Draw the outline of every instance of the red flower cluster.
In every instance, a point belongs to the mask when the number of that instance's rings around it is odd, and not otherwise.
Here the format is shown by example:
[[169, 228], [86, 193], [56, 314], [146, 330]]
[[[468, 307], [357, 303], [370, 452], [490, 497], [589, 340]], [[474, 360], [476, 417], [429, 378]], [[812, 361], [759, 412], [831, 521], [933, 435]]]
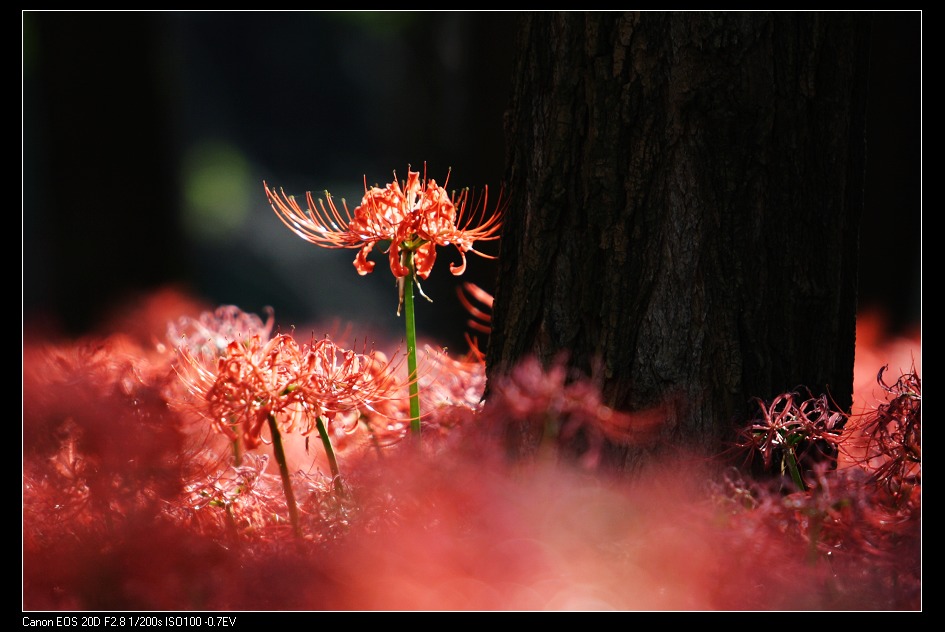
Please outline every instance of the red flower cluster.
[[568, 450], [574, 449], [581, 465], [588, 469], [598, 468], [606, 444], [623, 445], [640, 444], [651, 439], [667, 419], [666, 411], [659, 407], [633, 412], [623, 412], [612, 408], [605, 403], [598, 384], [588, 377], [569, 373], [563, 355], [546, 368], [537, 357], [532, 356], [521, 361], [507, 374], [496, 381], [485, 407], [486, 417], [477, 427], [486, 427], [504, 439], [509, 450], [516, 454], [529, 454], [545, 447]]
[[[593, 381], [532, 359], [490, 385], [489, 399], [481, 403], [485, 369], [474, 353], [459, 361], [431, 351], [423, 381], [433, 449], [351, 450], [345, 477], [352, 494], [337, 494], [338, 476], [302, 466], [291, 471], [303, 538], [294, 538], [285, 515], [289, 486], [267, 467], [269, 454], [247, 453], [240, 464], [205, 439], [209, 424], [181, 414], [178, 388], [188, 388], [187, 404], [235, 435], [265, 410], [285, 428], [305, 431], [318, 413], [334, 424], [332, 442], [358, 414], [360, 427], [402, 438], [408, 417], [389, 361], [382, 354], [348, 351], [326, 338], [306, 345], [268, 333], [272, 322], [227, 307], [176, 321], [169, 331], [177, 356], [137, 343], [161, 335], [133, 312], [125, 321], [139, 333], [48, 344], [25, 338], [23, 356], [22, 602], [26, 610], [499, 610], [641, 609], [699, 610], [922, 610], [921, 455], [921, 384], [916, 367], [891, 385], [873, 372], [887, 402], [843, 424], [826, 399], [787, 394], [764, 404], [743, 439], [754, 452], [770, 453], [773, 470], [789, 447], [801, 466], [822, 447], [839, 448], [848, 465], [834, 470], [824, 461], [805, 466], [806, 489], [786, 492], [781, 480], [759, 482], [733, 468], [717, 486], [718, 463], [680, 453], [625, 482], [569, 467], [573, 463], [593, 468], [605, 444], [652, 446], [668, 413], [624, 413], [611, 409]], [[489, 295], [471, 293], [486, 317]], [[513, 452], [539, 458], [505, 459]]]
[[266, 342], [256, 334], [245, 340], [231, 340], [215, 364], [209, 365], [194, 356], [186, 346], [179, 348], [183, 361], [178, 369], [185, 383], [202, 407], [201, 412], [211, 420], [215, 428], [233, 440], [241, 436], [244, 447], [251, 449], [260, 445], [262, 430], [271, 415], [275, 417], [281, 431], [308, 434], [315, 430], [318, 418], [353, 431], [363, 415], [376, 416], [379, 409], [391, 416], [404, 407], [389, 404], [403, 399], [403, 383], [395, 377], [397, 367], [380, 352], [362, 354], [340, 348], [327, 337], [306, 345], [299, 345], [291, 336], [280, 334]]
[[420, 172], [408, 170], [408, 179], [402, 186], [396, 179], [384, 188], [366, 186], [361, 204], [351, 214], [342, 199], [343, 213], [338, 210], [330, 194], [326, 190], [324, 200], [315, 201], [310, 192], [306, 194], [307, 210], [303, 211], [293, 197], [264, 185], [270, 204], [284, 224], [305, 240], [323, 247], [360, 249], [354, 263], [359, 274], [364, 275], [373, 271], [375, 263], [366, 259], [378, 242], [391, 242], [387, 252], [393, 276], [400, 278], [410, 275], [411, 271], [405, 264], [403, 254], [412, 252], [414, 273], [424, 280], [430, 275], [436, 256], [435, 246], [454, 245], [461, 255], [461, 264], [449, 266], [454, 275], [462, 275], [466, 266], [466, 253], [471, 252], [487, 258], [495, 258], [474, 249], [475, 241], [497, 240], [502, 221], [502, 205], [498, 206], [493, 214], [486, 216], [488, 188], [480, 203], [471, 206], [479, 208], [479, 226], [472, 227], [477, 212], [467, 213], [468, 189], [452, 196], [434, 180], [420, 177]]
[[[754, 398], [762, 413], [739, 432], [740, 436], [735, 448], [746, 452], [750, 460], [756, 452], [763, 456], [763, 470], [769, 472], [776, 464], [778, 471], [785, 472], [793, 469], [803, 477], [801, 470], [812, 470], [815, 463], [835, 461], [837, 448], [847, 416], [831, 407], [825, 394], [818, 397], [810, 396], [802, 401], [798, 392], [787, 392], [777, 396], [767, 405], [760, 398]], [[803, 489], [800, 483], [805, 481], [794, 481]]]
[[854, 422], [848, 442], [853, 448], [848, 458], [871, 473], [870, 480], [879, 488], [885, 490], [896, 506], [917, 502], [921, 487], [921, 380], [914, 365], [910, 371], [901, 375], [893, 386], [887, 385], [883, 376], [889, 365], [884, 365], [877, 374], [876, 381], [886, 393], [887, 401], [877, 407], [873, 413], [858, 417]]

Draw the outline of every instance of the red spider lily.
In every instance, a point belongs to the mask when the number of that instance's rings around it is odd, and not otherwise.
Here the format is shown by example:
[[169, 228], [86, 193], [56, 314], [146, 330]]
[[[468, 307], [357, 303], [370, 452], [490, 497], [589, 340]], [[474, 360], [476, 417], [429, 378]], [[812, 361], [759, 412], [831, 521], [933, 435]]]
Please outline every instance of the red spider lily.
[[[267, 454], [247, 454], [241, 465], [211, 470], [199, 479], [188, 484], [185, 490], [188, 494], [187, 501], [172, 509], [203, 533], [227, 532], [235, 534], [265, 527], [270, 517], [278, 514], [281, 492], [277, 486], [268, 481], [265, 471], [269, 459]], [[210, 507], [222, 507], [224, 512], [205, 511]]]
[[[486, 258], [495, 258], [473, 248], [476, 242], [497, 239], [502, 220], [502, 205], [498, 206], [492, 215], [486, 216], [488, 188], [479, 203], [472, 204], [478, 211], [467, 212], [467, 206], [470, 202], [468, 188], [452, 196], [432, 179], [420, 178], [420, 173], [408, 169], [408, 179], [402, 186], [396, 179], [384, 188], [368, 187], [365, 178], [365, 192], [361, 203], [352, 214], [342, 199], [343, 213], [338, 209], [329, 193], [317, 203], [309, 191], [306, 195], [307, 209], [303, 211], [294, 198], [263, 183], [272, 208], [285, 225], [305, 240], [323, 247], [360, 249], [353, 263], [359, 274], [364, 275], [373, 271], [375, 263], [366, 259], [378, 242], [391, 242], [387, 252], [394, 277], [402, 278], [411, 273], [402, 260], [402, 255], [408, 251], [413, 253], [414, 273], [424, 280], [430, 275], [436, 256], [435, 246], [456, 246], [462, 259], [459, 265], [449, 264], [453, 275], [462, 275], [466, 265], [466, 253], [471, 252]], [[473, 226], [478, 214], [479, 226]]]
[[885, 490], [896, 505], [908, 503], [921, 486], [921, 381], [914, 366], [910, 372], [902, 375], [893, 386], [887, 385], [883, 376], [889, 365], [884, 365], [877, 374], [876, 381], [887, 394], [887, 402], [878, 406], [873, 413], [861, 416], [851, 429], [850, 443], [856, 448], [861, 447], [863, 455], [850, 457], [871, 473], [870, 480], [880, 488]]
[[193, 356], [205, 354], [212, 359], [225, 353], [227, 345], [232, 341], [257, 335], [263, 340], [268, 340], [274, 324], [274, 313], [271, 307], [266, 309], [268, 316], [265, 324], [258, 316], [244, 312], [238, 307], [231, 305], [223, 305], [212, 311], [203, 312], [197, 319], [185, 316], [167, 325], [167, 338], [173, 349], [185, 344]]
[[294, 391], [298, 346], [290, 336], [278, 335], [264, 345], [257, 334], [246, 340], [229, 342], [214, 366], [201, 363], [186, 345], [178, 349], [184, 361], [178, 371], [191, 393], [197, 396], [201, 406], [217, 430], [235, 441], [238, 436], [233, 427], [241, 427], [243, 444], [248, 448], [257, 447], [261, 441], [261, 432], [270, 415], [281, 417], [285, 413], [292, 419], [299, 410], [299, 397]]
[[762, 413], [740, 432], [737, 448], [748, 451], [750, 456], [757, 452], [763, 456], [763, 471], [770, 471], [776, 456], [781, 473], [790, 473], [798, 487], [803, 490], [804, 486], [799, 465], [809, 466], [826, 458], [833, 462], [840, 439], [840, 435], [847, 418], [843, 413], [831, 409], [826, 396], [812, 397], [798, 404], [799, 394], [794, 392], [779, 394], [767, 406], [763, 400], [754, 398]]
[[546, 369], [536, 357], [527, 357], [495, 383], [485, 407], [488, 418], [495, 416], [496, 431], [506, 434], [513, 452], [526, 454], [544, 445], [567, 449], [580, 444], [578, 457], [582, 466], [589, 469], [598, 467], [606, 445], [624, 445], [639, 444], [651, 437], [665, 421], [666, 413], [659, 408], [630, 412], [616, 410], [605, 404], [598, 383], [586, 376], [569, 376], [563, 356]]
[[339, 348], [327, 338], [302, 347], [289, 335], [280, 334], [264, 344], [257, 334], [244, 341], [231, 341], [215, 366], [202, 363], [185, 345], [179, 349], [183, 360], [178, 370], [189, 391], [199, 399], [203, 412], [212, 422], [216, 429], [233, 440], [238, 437], [233, 427], [241, 427], [242, 438], [247, 449], [257, 447], [262, 440], [261, 433], [270, 416], [274, 416], [282, 430], [307, 435], [317, 428], [317, 419], [322, 418], [328, 421], [358, 419], [362, 408], [376, 414], [381, 403], [401, 398], [402, 385], [393, 375], [397, 367], [381, 353], [361, 354]]
[[428, 428], [442, 432], [453, 428], [481, 410], [486, 380], [485, 371], [485, 364], [478, 354], [478, 348], [459, 359], [449, 357], [445, 349], [437, 350], [427, 345], [426, 350], [427, 363], [430, 368], [429, 374], [422, 377], [420, 381], [427, 409], [431, 411], [427, 424]]
[[306, 361], [300, 376], [300, 386], [307, 398], [307, 404], [329, 420], [338, 419], [352, 420], [356, 424], [362, 414], [378, 415], [381, 409], [390, 420], [407, 415], [402, 402], [405, 397], [403, 390], [405, 385], [395, 376], [399, 365], [381, 352], [375, 351], [365, 354], [339, 348], [327, 337], [308, 346], [305, 351]]
[[[628, 442], [639, 438], [640, 414], [611, 411], [592, 380], [581, 380], [555, 364], [545, 370], [536, 359], [492, 383], [486, 405], [480, 405], [485, 368], [473, 355], [459, 361], [432, 350], [422, 374], [428, 427], [436, 430], [434, 450], [387, 450], [376, 458], [350, 459], [346, 475], [351, 496], [334, 494], [335, 479], [316, 468], [291, 473], [305, 530], [303, 547], [292, 541], [279, 475], [269, 469], [270, 454], [247, 453], [242, 464], [224, 463], [215, 450], [190, 450], [183, 417], [166, 401], [165, 379], [184, 385], [170, 369], [169, 355], [156, 355], [144, 344], [163, 332], [164, 323], [147, 334], [43, 345], [27, 340], [23, 350], [22, 602], [27, 610], [375, 610], [635, 609], [769, 611], [922, 610], [921, 384], [915, 367], [896, 381], [869, 371], [888, 396], [883, 406], [844, 422], [823, 397], [805, 401], [806, 392], [763, 404], [764, 415], [794, 432], [809, 427], [788, 418], [803, 415], [819, 433], [832, 424], [842, 454], [855, 447], [851, 466], [834, 470], [827, 462], [804, 467], [806, 489], [786, 493], [782, 481], [755, 481], [733, 468], [717, 488], [715, 464], [697, 459], [670, 460], [623, 481], [570, 468], [564, 459], [504, 462], [512, 430], [563, 455], [591, 467], [603, 442]], [[185, 362], [176, 369], [193, 386], [207, 390], [216, 383], [223, 358], [247, 356], [257, 367], [276, 366], [285, 371], [259, 389], [264, 395], [296, 375], [300, 385], [287, 394], [332, 418], [332, 442], [354, 426], [367, 427], [387, 445], [403, 438], [408, 420], [391, 362], [381, 352], [355, 353], [327, 340], [272, 345], [264, 322], [223, 307], [195, 321], [179, 320], [173, 340]], [[772, 444], [774, 470], [782, 461], [783, 444]], [[810, 442], [796, 443], [798, 457]]]

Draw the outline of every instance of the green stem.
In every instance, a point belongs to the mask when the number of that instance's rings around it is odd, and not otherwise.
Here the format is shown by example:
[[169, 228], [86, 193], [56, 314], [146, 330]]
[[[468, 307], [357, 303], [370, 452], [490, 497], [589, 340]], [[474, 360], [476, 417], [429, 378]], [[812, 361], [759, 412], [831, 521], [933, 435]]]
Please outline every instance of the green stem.
[[407, 359], [408, 364], [411, 425], [411, 431], [419, 441], [421, 431], [420, 420], [420, 407], [416, 347], [416, 328], [414, 310], [413, 271], [413, 252], [408, 250], [404, 257], [408, 273], [404, 280], [404, 302], [406, 329]]
[[276, 421], [275, 416], [269, 413], [268, 422], [273, 443], [273, 448], [280, 471], [285, 495], [287, 500], [288, 509], [291, 523], [296, 537], [301, 538], [302, 535], [300, 525], [297, 507], [293, 490], [291, 484], [285, 453]]
[[336, 493], [339, 496], [343, 495], [343, 490], [337, 461], [324, 423], [321, 416], [315, 418], [318, 432], [321, 438], [324, 449], [328, 458]]
[[806, 486], [801, 476], [796, 459], [792, 450], [787, 449], [785, 453], [784, 460], [785, 464], [791, 475], [792, 479], [797, 487], [798, 491], [806, 491]]

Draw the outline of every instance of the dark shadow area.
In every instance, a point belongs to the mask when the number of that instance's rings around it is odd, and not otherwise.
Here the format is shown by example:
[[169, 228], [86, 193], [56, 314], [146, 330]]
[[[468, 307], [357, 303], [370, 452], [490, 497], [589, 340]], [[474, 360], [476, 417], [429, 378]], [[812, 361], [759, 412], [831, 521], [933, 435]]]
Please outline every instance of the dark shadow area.
[[[427, 163], [430, 177], [442, 181], [451, 167], [450, 187], [499, 190], [505, 167], [503, 121], [511, 79], [517, 14], [496, 12], [373, 13], [269, 12], [24, 12], [23, 21], [23, 326], [77, 335], [96, 330], [104, 314], [134, 295], [173, 283], [214, 304], [234, 304], [258, 314], [269, 304], [283, 326], [351, 318], [400, 335], [394, 282], [380, 255], [374, 274], [360, 278], [351, 264], [355, 251], [326, 251], [301, 241], [275, 219], [263, 192], [263, 179], [296, 195], [326, 190], [356, 206], [366, 179], [381, 185]], [[868, 143], [867, 203], [861, 234], [860, 308], [882, 308], [894, 329], [918, 323], [921, 315], [921, 12], [877, 14], [873, 37]], [[464, 280], [493, 291], [495, 262], [472, 256], [464, 277], [452, 278], [446, 264], [459, 260], [455, 252], [445, 248], [424, 290], [435, 302], [417, 304], [420, 333], [452, 348], [464, 349], [466, 312], [454, 294]], [[499, 250], [494, 242], [484, 248], [493, 255]]]

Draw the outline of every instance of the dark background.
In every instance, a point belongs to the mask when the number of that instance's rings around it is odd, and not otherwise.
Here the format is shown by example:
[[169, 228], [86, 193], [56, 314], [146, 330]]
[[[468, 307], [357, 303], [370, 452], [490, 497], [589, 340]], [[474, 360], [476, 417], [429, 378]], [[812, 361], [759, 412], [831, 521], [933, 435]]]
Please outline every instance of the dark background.
[[[515, 12], [24, 12], [23, 25], [23, 326], [77, 336], [100, 329], [105, 314], [150, 291], [173, 283], [212, 305], [233, 304], [256, 314], [271, 305], [282, 328], [339, 320], [403, 336], [393, 279], [382, 256], [373, 274], [360, 278], [351, 264], [356, 251], [326, 250], [304, 242], [277, 221], [264, 195], [262, 180], [294, 194], [329, 192], [356, 207], [367, 184], [384, 184], [426, 164], [429, 176], [441, 182], [452, 167], [448, 188], [500, 189], [505, 173], [503, 118], [511, 88], [516, 18]], [[877, 13], [873, 28], [868, 127], [867, 205], [861, 233], [860, 306], [885, 310], [893, 332], [921, 322], [921, 12]], [[417, 302], [418, 333], [450, 348], [463, 349], [466, 314], [454, 294], [463, 280], [493, 290], [496, 263], [471, 255], [463, 278], [450, 276], [447, 262], [459, 260], [454, 250], [441, 248], [432, 275], [422, 286], [435, 303]], [[496, 255], [496, 242], [483, 248]]]

